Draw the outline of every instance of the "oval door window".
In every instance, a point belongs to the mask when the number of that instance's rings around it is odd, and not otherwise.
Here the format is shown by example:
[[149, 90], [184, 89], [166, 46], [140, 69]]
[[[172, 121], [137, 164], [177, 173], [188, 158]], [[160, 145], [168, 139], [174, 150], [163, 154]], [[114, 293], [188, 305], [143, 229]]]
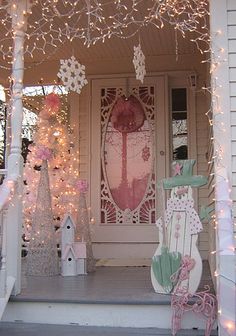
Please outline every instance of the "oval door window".
[[137, 208], [145, 196], [148, 184], [152, 171], [153, 162], [152, 143], [152, 133], [141, 102], [133, 95], [128, 98], [122, 97], [118, 98], [111, 111], [103, 139], [103, 159], [106, 181], [113, 199], [117, 206], [122, 210], [128, 209], [133, 210]]

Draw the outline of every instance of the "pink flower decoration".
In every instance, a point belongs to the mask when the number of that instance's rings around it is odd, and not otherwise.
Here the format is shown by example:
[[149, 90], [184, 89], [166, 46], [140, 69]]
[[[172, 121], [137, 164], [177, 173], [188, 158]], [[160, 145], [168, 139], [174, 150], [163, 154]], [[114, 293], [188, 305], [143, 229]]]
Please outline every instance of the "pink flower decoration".
[[76, 186], [79, 191], [79, 192], [84, 193], [86, 193], [88, 190], [88, 184], [87, 180], [83, 179], [79, 179], [76, 183]]
[[187, 255], [185, 255], [182, 259], [182, 267], [186, 268], [189, 272], [195, 265], [195, 260], [189, 256]]
[[51, 112], [54, 113], [58, 112], [58, 111], [60, 107], [60, 99], [57, 94], [53, 93], [50, 93], [50, 94], [46, 96], [44, 103], [47, 108], [50, 109]]
[[35, 153], [35, 157], [38, 159], [45, 160], [50, 160], [52, 158], [53, 154], [51, 149], [42, 145], [39, 145], [36, 149]]
[[39, 114], [39, 115], [42, 119], [47, 120], [53, 115], [57, 113], [60, 107], [60, 98], [54, 93], [49, 93], [51, 94], [47, 95], [44, 101], [44, 105], [42, 109]]

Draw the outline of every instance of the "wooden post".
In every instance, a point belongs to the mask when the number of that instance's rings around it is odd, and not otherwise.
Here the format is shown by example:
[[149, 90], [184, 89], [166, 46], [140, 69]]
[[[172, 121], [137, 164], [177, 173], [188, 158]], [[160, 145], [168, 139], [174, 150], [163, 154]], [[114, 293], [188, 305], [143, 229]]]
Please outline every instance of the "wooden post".
[[228, 44], [227, 27], [227, 7], [230, 1], [224, 0], [210, 0], [210, 29], [212, 46], [212, 62], [211, 66], [212, 72], [212, 96], [213, 118], [214, 149], [215, 163], [215, 187], [216, 209], [216, 220], [217, 228], [216, 232], [217, 280], [217, 293], [219, 313], [219, 336], [231, 335], [235, 335], [236, 330], [235, 326], [236, 320], [236, 308], [235, 304], [236, 300], [235, 283], [235, 257], [233, 237], [232, 202], [230, 192], [232, 166], [231, 141], [230, 97], [229, 78]]
[[7, 176], [10, 180], [13, 177], [18, 177], [18, 185], [15, 196], [12, 200], [7, 216], [7, 276], [13, 276], [16, 280], [15, 285], [13, 290], [13, 294], [17, 295], [20, 291], [21, 267], [21, 247], [22, 225], [22, 183], [23, 161], [21, 154], [21, 136], [23, 113], [22, 95], [24, 66], [24, 42], [26, 27], [26, 14], [29, 13], [30, 3], [28, 0], [23, 0], [13, 1], [13, 0], [9, 2], [9, 13], [12, 19], [13, 41], [12, 77], [11, 110], [11, 137], [10, 154], [8, 160], [7, 169], [8, 171]]

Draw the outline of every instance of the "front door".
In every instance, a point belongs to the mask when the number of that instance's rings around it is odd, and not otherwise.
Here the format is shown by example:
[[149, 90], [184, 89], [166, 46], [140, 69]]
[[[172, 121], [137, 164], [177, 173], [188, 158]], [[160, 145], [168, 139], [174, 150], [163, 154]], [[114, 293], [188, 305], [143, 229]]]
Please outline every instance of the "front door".
[[92, 86], [92, 108], [91, 171], [91, 207], [95, 222], [93, 233], [94, 253], [96, 258], [116, 262], [122, 264], [143, 264], [145, 258], [151, 259], [157, 245], [157, 230], [155, 226], [155, 222], [158, 216], [158, 200], [157, 181], [165, 176], [166, 152], [166, 137], [165, 133], [167, 117], [165, 111], [165, 76], [145, 78], [145, 83], [141, 84], [135, 80], [130, 78], [104, 79], [94, 80]]

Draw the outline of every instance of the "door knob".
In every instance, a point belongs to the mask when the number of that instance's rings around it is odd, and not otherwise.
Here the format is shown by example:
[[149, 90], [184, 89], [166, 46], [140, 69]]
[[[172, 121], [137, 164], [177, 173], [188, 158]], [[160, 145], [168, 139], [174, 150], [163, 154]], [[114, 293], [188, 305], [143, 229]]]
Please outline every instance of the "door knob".
[[160, 155], [163, 156], [165, 155], [165, 153], [162, 149], [162, 151], [160, 151]]

